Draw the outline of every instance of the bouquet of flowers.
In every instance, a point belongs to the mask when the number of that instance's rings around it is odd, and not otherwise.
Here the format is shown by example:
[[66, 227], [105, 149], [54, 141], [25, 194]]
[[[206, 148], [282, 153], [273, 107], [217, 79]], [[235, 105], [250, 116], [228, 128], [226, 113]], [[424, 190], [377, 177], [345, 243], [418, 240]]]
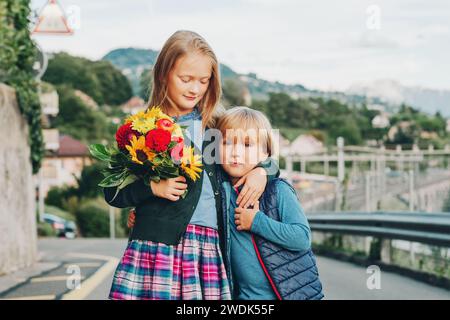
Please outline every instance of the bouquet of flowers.
[[107, 167], [103, 172], [105, 177], [98, 185], [102, 187], [117, 187], [116, 194], [128, 185], [139, 179], [143, 179], [145, 184], [150, 185], [151, 180], [157, 182], [161, 179], [173, 178], [182, 175], [195, 182], [200, 176], [202, 164], [201, 156], [194, 154], [194, 147], [184, 145], [183, 132], [184, 128], [176, 123], [158, 107], [153, 107], [149, 110], [140, 112], [127, 118], [123, 125], [119, 127], [115, 135], [117, 146], [105, 146], [101, 144], [94, 144], [89, 146], [90, 154], [99, 160], [107, 163]]

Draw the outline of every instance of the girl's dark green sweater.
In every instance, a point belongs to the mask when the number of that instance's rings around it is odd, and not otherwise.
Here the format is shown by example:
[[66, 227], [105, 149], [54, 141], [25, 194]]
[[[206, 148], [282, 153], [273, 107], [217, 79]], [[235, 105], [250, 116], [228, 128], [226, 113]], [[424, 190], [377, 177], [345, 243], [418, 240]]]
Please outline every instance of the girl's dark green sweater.
[[[220, 198], [219, 185], [217, 177], [222, 169], [220, 165], [204, 163], [203, 169], [200, 178], [195, 183], [187, 178], [188, 189], [189, 191], [184, 199], [181, 198], [177, 201], [173, 201], [153, 195], [151, 188], [144, 183], [142, 179], [138, 180], [119, 191], [115, 199], [116, 187], [104, 188], [104, 192], [105, 200], [112, 206], [120, 208], [134, 207], [136, 212], [135, 224], [130, 236], [130, 240], [146, 240], [164, 243], [170, 245], [175, 245], [179, 243], [191, 219], [200, 197], [201, 189], [205, 176], [210, 177], [215, 196], [218, 219], [222, 216]], [[272, 159], [268, 157], [267, 161], [261, 162], [256, 166], [265, 168], [268, 173], [272, 173], [275, 165], [276, 167], [276, 174], [268, 175], [268, 180], [279, 176], [279, 171], [276, 162]], [[213, 141], [204, 141], [202, 149], [205, 150]]]

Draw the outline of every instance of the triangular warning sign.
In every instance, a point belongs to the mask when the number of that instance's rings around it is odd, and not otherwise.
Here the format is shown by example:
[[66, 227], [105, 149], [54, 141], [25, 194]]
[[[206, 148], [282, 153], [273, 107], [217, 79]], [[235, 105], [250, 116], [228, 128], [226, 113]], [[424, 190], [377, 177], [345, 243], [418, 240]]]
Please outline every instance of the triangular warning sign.
[[33, 31], [33, 33], [67, 34], [71, 34], [74, 32], [69, 28], [65, 14], [63, 10], [55, 0], [49, 0], [40, 12], [36, 26]]

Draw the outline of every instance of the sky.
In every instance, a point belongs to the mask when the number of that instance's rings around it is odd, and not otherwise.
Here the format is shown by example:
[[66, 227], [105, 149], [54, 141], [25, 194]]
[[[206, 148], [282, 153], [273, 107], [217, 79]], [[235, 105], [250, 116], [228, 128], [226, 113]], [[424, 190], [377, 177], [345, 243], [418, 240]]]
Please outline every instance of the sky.
[[[283, 0], [192, 0], [188, 1], [162, 0], [58, 0], [60, 4], [77, 27], [73, 36], [32, 35], [38, 44], [47, 52], [63, 51], [96, 60], [101, 58], [111, 50], [122, 47], [135, 47], [159, 50], [170, 35], [178, 29], [195, 30], [208, 41], [220, 61], [240, 73], [256, 73], [259, 78], [293, 84], [301, 84], [311, 89], [344, 91], [355, 83], [370, 82], [379, 79], [393, 79], [404, 85], [440, 89], [450, 89], [450, 1], [444, 0], [390, 0], [377, 1], [357, 0], [325, 1]], [[32, 8], [38, 11], [48, 1], [44, 0], [31, 0]]]

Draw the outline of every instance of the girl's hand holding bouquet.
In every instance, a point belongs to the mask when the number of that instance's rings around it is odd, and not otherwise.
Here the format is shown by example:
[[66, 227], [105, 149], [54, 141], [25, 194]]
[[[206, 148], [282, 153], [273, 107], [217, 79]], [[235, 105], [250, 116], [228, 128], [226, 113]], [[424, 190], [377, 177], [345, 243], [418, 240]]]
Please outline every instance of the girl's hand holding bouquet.
[[124, 123], [117, 131], [115, 136], [117, 145], [108, 147], [101, 144], [94, 144], [89, 147], [91, 154], [99, 160], [107, 163], [107, 167], [104, 171], [105, 178], [98, 185], [102, 187], [117, 187], [116, 195], [122, 189], [139, 179], [143, 179], [144, 183], [150, 186], [152, 191], [156, 196], [175, 201], [185, 196], [187, 191], [186, 177], [195, 182], [200, 176], [202, 164], [201, 156], [194, 154], [194, 147], [184, 145], [183, 128], [179, 125], [169, 116], [162, 112], [159, 107], [153, 107], [149, 110], [140, 112], [127, 118]]

